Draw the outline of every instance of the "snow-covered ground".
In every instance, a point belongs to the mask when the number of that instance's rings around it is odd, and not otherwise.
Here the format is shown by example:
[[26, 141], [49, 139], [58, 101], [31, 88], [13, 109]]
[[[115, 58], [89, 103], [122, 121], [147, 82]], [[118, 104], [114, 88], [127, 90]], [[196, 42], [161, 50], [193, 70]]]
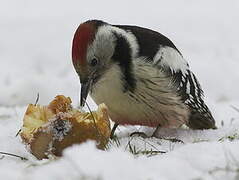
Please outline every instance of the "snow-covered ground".
[[[7, 1], [1, 0], [0, 5], [0, 125], [0, 151], [13, 153], [28, 158], [28, 162], [16, 158], [0, 155], [0, 179], [90, 179], [151, 179], [169, 180], [180, 179], [186, 180], [191, 179], [197, 180], [206, 179], [239, 179], [239, 111], [232, 107], [239, 108], [239, 34], [239, 1], [207, 0], [195, 1], [187, 0], [175, 1], [171, 0], [167, 1], [160, 0], [150, 1], [79, 1], [75, 0], [69, 1], [53, 0], [49, 1], [11, 0]], [[219, 130], [195, 131], [182, 129], [166, 131], [161, 131], [166, 137], [181, 139], [185, 143], [174, 142], [164, 139], [143, 139], [139, 137], [129, 138], [128, 133], [137, 130], [146, 131], [151, 134], [152, 129], [134, 127], [128, 128], [121, 127], [118, 131], [120, 145], [113, 144], [108, 151], [104, 152], [96, 149], [92, 143], [72, 147], [66, 150], [63, 158], [55, 161], [37, 161], [26, 150], [19, 137], [14, 137], [22, 123], [22, 119], [28, 103], [34, 103], [38, 92], [40, 96], [39, 104], [47, 104], [56, 94], [63, 94], [72, 98], [75, 106], [77, 105], [79, 85], [78, 79], [71, 63], [71, 42], [75, 30], [80, 23], [89, 19], [101, 19], [114, 24], [129, 24], [138, 25], [158, 30], [172, 39], [188, 61], [202, 84], [208, 104], [212, 111], [217, 122]], [[162, 151], [167, 153], [153, 154], [154, 151]], [[90, 100], [91, 108], [96, 108]]]

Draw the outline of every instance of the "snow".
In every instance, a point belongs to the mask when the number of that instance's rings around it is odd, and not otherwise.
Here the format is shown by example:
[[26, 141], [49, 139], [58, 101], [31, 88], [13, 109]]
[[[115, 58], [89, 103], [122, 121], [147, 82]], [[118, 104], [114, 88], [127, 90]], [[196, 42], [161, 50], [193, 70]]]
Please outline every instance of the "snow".
[[[158, 179], [163, 180], [186, 179], [239, 179], [239, 113], [234, 107], [239, 108], [239, 81], [239, 47], [239, 26], [236, 22], [239, 17], [239, 2], [235, 0], [230, 1], [216, 0], [191, 1], [187, 0], [177, 1], [138, 1], [134, 0], [130, 1], [123, 0], [119, 1], [62, 1], [56, 0], [48, 1], [11, 0], [1, 1], [0, 12], [0, 83], [0, 151], [12, 153], [28, 158], [28, 160], [24, 161], [14, 157], [0, 155], [0, 179], [7, 179], [101, 179]], [[169, 37], [176, 45], [188, 61], [192, 70], [197, 76], [205, 92], [206, 100], [217, 122], [218, 130], [212, 130], [196, 131], [184, 129], [172, 130], [161, 129], [158, 135], [167, 137], [163, 139], [153, 138], [145, 139], [135, 136], [131, 138], [127, 135], [134, 131], [143, 131], [151, 135], [153, 130], [145, 127], [121, 127], [117, 130], [120, 145], [112, 144], [107, 151], [97, 150], [92, 142], [81, 145], [76, 145], [65, 150], [63, 157], [57, 160], [48, 160], [38, 161], [29, 153], [21, 142], [20, 138], [15, 136], [22, 124], [22, 120], [28, 103], [34, 103], [38, 92], [40, 96], [39, 104], [47, 104], [58, 94], [63, 94], [71, 97], [75, 106], [78, 104], [79, 81], [71, 62], [71, 44], [74, 32], [80, 23], [92, 18], [101, 19], [114, 24], [129, 24], [138, 25], [157, 30]], [[177, 138], [185, 143], [172, 142], [167, 138]], [[91, 108], [95, 110], [96, 106], [92, 100], [88, 99]], [[153, 154], [153, 151], [162, 151], [167, 153]], [[149, 153], [142, 155], [143, 151]]]

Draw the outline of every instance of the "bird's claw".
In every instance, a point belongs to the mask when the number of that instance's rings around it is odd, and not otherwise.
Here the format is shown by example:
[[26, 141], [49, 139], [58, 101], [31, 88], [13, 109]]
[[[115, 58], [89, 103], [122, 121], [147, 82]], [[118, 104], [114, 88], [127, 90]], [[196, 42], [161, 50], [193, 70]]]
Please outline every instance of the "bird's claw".
[[143, 132], [139, 132], [137, 131], [132, 133], [131, 132], [130, 137], [131, 137], [136, 135], [141, 137], [144, 138], [148, 138], [150, 137]]

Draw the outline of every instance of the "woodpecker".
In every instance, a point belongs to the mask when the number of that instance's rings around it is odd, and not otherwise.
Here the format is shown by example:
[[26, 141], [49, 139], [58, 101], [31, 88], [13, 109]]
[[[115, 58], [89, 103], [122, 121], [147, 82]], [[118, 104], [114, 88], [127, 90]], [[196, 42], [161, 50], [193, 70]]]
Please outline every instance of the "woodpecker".
[[160, 33], [152, 30], [137, 26], [123, 25], [112, 25], [100, 20], [89, 20], [79, 25], [74, 35], [72, 49], [72, 59], [74, 67], [80, 79], [81, 87], [81, 94], [80, 105], [84, 107], [88, 92], [97, 104], [105, 103], [108, 107], [110, 119], [118, 125], [138, 125], [154, 127], [177, 128], [185, 124], [192, 129], [216, 129], [215, 121], [209, 109], [202, 98], [204, 98], [203, 91], [194, 73], [190, 70], [187, 62], [171, 40]]

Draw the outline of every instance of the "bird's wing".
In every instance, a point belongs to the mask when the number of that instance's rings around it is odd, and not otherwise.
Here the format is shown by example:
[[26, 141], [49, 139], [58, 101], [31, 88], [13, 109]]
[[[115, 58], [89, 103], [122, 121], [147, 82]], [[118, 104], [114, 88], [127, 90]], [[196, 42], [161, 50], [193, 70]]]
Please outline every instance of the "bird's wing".
[[162, 34], [152, 30], [136, 26], [121, 25], [119, 26], [115, 26], [121, 28], [128, 32], [132, 33], [136, 38], [139, 45], [139, 49], [138, 54], [139, 57], [146, 57], [141, 59], [148, 62], [164, 71], [167, 75], [172, 77], [172, 82], [178, 93], [181, 97], [183, 102], [192, 108], [197, 109], [201, 109], [206, 111], [209, 109], [203, 105], [205, 105], [203, 99], [204, 95], [200, 85], [195, 76], [190, 70], [187, 61], [185, 60], [180, 52], [173, 43], [172, 41]]
[[215, 128], [215, 121], [211, 114], [210, 110], [204, 102], [204, 94], [202, 89], [195, 75], [190, 71], [189, 66], [184, 58], [174, 49], [170, 47], [161, 47], [155, 56], [152, 62], [152, 65], [156, 65], [157, 67], [163, 69], [171, 77], [171, 81], [176, 91], [179, 95], [181, 99], [186, 105], [190, 107], [191, 114], [189, 118], [188, 127], [195, 129], [202, 129]]
[[190, 107], [191, 114], [189, 120], [188, 126], [194, 129], [202, 129], [215, 128], [215, 121], [211, 114], [211, 113], [207, 106], [204, 102], [204, 94], [202, 89], [195, 75], [190, 71], [189, 66], [183, 57], [174, 49], [170, 47], [161, 47], [153, 59], [152, 64], [154, 66], [156, 66], [164, 71], [171, 79], [172, 84], [176, 91], [180, 95], [181, 99], [186, 105]]
[[189, 66], [187, 62], [183, 57], [180, 52], [173, 43], [172, 41], [162, 34], [152, 30], [136, 26], [121, 26], [123, 25], [117, 26], [133, 34], [136, 38], [139, 45], [139, 49], [138, 56], [141, 57], [146, 57], [141, 59], [143, 59], [164, 71], [170, 76], [172, 77], [172, 81], [174, 86], [184, 102], [193, 107], [197, 103], [199, 104], [203, 102], [203, 92], [194, 74], [189, 70]]

